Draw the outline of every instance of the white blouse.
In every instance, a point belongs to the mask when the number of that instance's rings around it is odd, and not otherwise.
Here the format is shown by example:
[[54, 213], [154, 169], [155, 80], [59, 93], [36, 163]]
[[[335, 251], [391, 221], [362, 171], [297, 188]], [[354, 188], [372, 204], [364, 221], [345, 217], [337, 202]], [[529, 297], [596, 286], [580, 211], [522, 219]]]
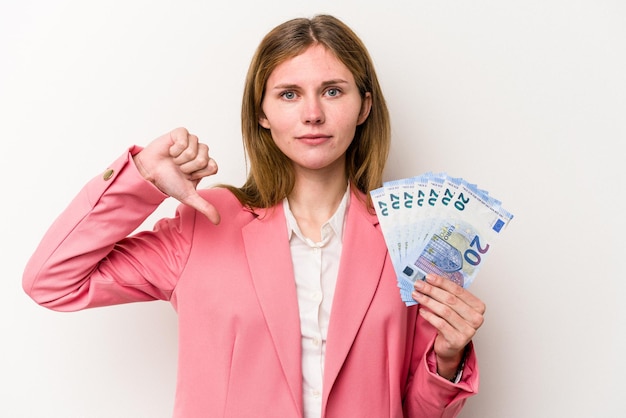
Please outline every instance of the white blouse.
[[342, 239], [344, 223], [350, 196], [349, 187], [334, 215], [321, 226], [321, 242], [314, 242], [303, 235], [291, 210], [287, 199], [282, 200], [286, 217], [297, 292], [301, 329], [304, 418], [316, 418], [321, 416], [322, 388], [327, 333], [342, 249]]

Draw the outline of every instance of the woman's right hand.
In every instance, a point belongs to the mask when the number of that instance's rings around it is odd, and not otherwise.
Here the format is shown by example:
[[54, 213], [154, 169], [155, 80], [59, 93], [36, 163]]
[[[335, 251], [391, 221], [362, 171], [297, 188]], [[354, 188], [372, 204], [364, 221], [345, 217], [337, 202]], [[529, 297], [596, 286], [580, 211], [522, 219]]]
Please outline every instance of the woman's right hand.
[[136, 166], [143, 177], [154, 184], [162, 192], [195, 209], [202, 213], [214, 224], [219, 224], [220, 216], [215, 207], [200, 196], [197, 192], [196, 187], [202, 178], [215, 174], [218, 169], [216, 162], [209, 155], [208, 146], [199, 142], [198, 137], [189, 133], [185, 128], [178, 128], [153, 141], [140, 152], [133, 157]]

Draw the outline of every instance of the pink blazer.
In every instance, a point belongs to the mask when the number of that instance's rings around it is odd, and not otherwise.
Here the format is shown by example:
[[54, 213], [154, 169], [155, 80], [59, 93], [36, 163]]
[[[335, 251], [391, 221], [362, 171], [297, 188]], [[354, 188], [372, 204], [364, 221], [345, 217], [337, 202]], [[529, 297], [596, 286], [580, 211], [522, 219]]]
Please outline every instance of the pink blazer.
[[[137, 301], [170, 300], [179, 317], [179, 366], [174, 417], [302, 417], [301, 340], [297, 299], [283, 206], [251, 213], [226, 189], [202, 190], [202, 195], [218, 208], [223, 221], [216, 226], [187, 206], [179, 206], [175, 218], [160, 220], [153, 230], [128, 237], [166, 197], [138, 174], [130, 157], [140, 149], [135, 147], [112, 164], [113, 175], [100, 175], [89, 182], [54, 223], [27, 264], [23, 279], [24, 289], [38, 304], [61, 312]], [[329, 327], [323, 385], [323, 416], [328, 418], [441, 417], [456, 417], [468, 397], [477, 392], [478, 373], [474, 350], [470, 350], [462, 381], [455, 385], [437, 375], [433, 350], [434, 329], [417, 315], [419, 307], [406, 307], [400, 299], [393, 270], [377, 220], [360, 201], [364, 198], [354, 193], [348, 210], [344, 236], [344, 246]]]

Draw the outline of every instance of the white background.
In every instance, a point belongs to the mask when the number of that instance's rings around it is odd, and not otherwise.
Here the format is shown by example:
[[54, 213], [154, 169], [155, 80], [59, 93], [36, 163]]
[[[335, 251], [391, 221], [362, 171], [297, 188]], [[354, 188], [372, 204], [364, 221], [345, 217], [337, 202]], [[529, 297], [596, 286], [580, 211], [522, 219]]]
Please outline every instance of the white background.
[[[169, 417], [172, 409], [176, 368], [176, 317], [169, 304], [160, 302], [113, 307], [68, 314], [55, 313], [35, 305], [21, 290], [21, 275], [25, 263], [49, 225], [88, 179], [98, 174], [130, 144], [143, 144], [177, 126], [184, 126], [209, 143], [221, 171], [202, 186], [223, 182], [240, 185], [246, 174], [240, 135], [239, 114], [243, 80], [253, 51], [265, 32], [286, 19], [326, 12], [345, 20], [362, 38], [373, 56], [392, 115], [394, 141], [385, 179], [406, 177], [430, 170], [445, 171], [478, 183], [504, 202], [516, 217], [496, 245], [471, 290], [488, 304], [486, 322], [476, 338], [482, 380], [480, 394], [469, 401], [461, 416], [486, 418], [623, 417], [626, 364], [624, 297], [624, 180], [626, 93], [626, 6], [622, 0], [428, 1], [262, 1], [0, 0], [0, 146], [2, 303], [0, 307], [0, 417]], [[171, 215], [175, 203], [168, 201], [155, 216]]]

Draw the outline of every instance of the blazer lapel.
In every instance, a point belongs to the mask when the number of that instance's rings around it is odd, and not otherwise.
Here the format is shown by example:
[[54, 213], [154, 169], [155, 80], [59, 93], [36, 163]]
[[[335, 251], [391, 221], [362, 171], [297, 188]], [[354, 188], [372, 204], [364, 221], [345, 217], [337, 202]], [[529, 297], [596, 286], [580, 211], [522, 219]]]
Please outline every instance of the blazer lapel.
[[301, 333], [295, 281], [284, 213], [281, 204], [266, 210], [257, 210], [259, 216], [242, 229], [244, 245], [256, 293], [286, 378], [298, 411], [302, 414]]
[[327, 347], [324, 374], [324, 393], [323, 404], [325, 405], [330, 391], [345, 360], [377, 289], [386, 257], [386, 246], [380, 232], [376, 228], [378, 221], [375, 215], [369, 213], [357, 195], [352, 194], [344, 232], [343, 249], [332, 309], [327, 340]]

